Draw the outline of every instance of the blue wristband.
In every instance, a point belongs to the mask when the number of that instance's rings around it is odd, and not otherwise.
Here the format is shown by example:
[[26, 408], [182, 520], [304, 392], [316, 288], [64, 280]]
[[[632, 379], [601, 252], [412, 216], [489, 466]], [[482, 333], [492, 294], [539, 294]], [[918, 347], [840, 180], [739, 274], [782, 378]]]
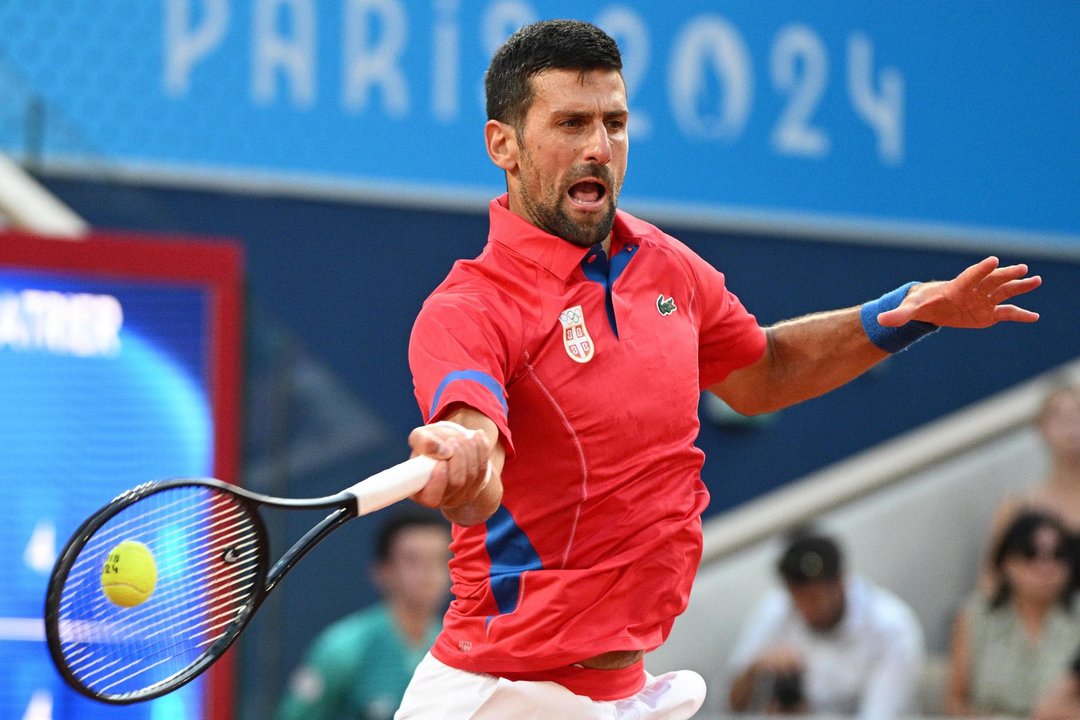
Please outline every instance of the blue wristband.
[[861, 306], [860, 316], [863, 328], [867, 336], [874, 345], [890, 353], [898, 352], [930, 333], [940, 328], [932, 323], [918, 321], [910, 321], [899, 327], [888, 327], [878, 324], [877, 317], [880, 313], [894, 309], [902, 303], [908, 292], [918, 282], [909, 282], [899, 288]]

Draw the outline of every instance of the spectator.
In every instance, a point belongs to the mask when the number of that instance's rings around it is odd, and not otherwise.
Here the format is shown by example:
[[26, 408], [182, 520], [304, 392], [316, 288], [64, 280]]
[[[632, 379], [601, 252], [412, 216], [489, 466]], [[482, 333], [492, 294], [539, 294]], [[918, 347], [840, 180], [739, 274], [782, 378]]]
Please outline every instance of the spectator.
[[445, 608], [449, 593], [448, 561], [450, 536], [449, 526], [440, 515], [417, 508], [394, 515], [381, 527], [376, 543], [373, 577], [383, 596], [382, 601], [333, 623], [320, 633], [292, 678], [278, 714], [278, 720], [387, 720], [393, 716], [414, 670], [432, 644], [440, 628], [440, 614]]
[[[1025, 509], [1032, 509], [1057, 515], [1071, 534], [1072, 554], [1075, 559], [1080, 557], [1077, 545], [1080, 540], [1080, 386], [1062, 386], [1051, 392], [1044, 401], [1036, 422], [1036, 426], [1050, 455], [1051, 467], [1044, 481], [1022, 496], [1008, 498], [999, 508], [992, 525], [988, 547], [992, 551], [1001, 536], [1003, 529]], [[993, 568], [992, 552], [988, 551], [985, 567], [980, 580], [980, 588], [988, 595], [992, 594], [997, 583]], [[1080, 579], [1080, 568], [1073, 568], [1073, 583]]]
[[1080, 649], [1078, 649], [1070, 667], [1051, 689], [1048, 693], [1041, 698], [1033, 714], [1033, 720], [1080, 720]]
[[894, 718], [913, 711], [925, 653], [922, 629], [913, 611], [894, 594], [866, 580], [845, 574], [840, 550], [832, 538], [817, 534], [797, 535], [782, 555], [777, 568], [786, 587], [776, 589], [762, 600], [738, 640], [730, 662], [731, 683], [729, 697], [732, 710], [741, 711], [849, 714], [868, 720]]
[[1070, 657], [1080, 643], [1080, 618], [1072, 609], [1069, 589], [1071, 570], [1064, 526], [1055, 516], [1028, 510], [1017, 516], [1005, 530], [993, 554], [993, 567], [998, 580], [992, 598], [977, 593], [958, 614], [952, 641], [945, 711], [953, 716], [990, 713], [1029, 716], [1039, 697], [1046, 693], [1067, 667]]

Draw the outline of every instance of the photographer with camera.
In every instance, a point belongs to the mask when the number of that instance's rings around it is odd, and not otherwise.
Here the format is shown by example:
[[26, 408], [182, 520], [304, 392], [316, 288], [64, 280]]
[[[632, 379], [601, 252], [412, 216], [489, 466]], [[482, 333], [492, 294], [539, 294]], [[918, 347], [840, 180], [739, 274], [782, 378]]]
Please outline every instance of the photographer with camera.
[[793, 537], [777, 565], [784, 586], [767, 595], [752, 614], [737, 643], [730, 662], [730, 705], [732, 710], [789, 714], [818, 713], [856, 715], [862, 720], [890, 720], [915, 711], [917, 687], [924, 656], [923, 631], [913, 611], [894, 594], [861, 578], [845, 576], [840, 549], [831, 537], [804, 531]]

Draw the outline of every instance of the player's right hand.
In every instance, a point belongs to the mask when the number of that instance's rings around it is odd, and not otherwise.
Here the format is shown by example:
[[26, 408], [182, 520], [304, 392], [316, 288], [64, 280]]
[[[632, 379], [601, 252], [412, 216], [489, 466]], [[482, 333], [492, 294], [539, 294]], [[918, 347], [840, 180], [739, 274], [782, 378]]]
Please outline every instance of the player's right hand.
[[491, 429], [470, 428], [458, 422], [444, 420], [419, 427], [410, 432], [409, 443], [415, 455], [421, 454], [443, 461], [437, 464], [426, 486], [412, 498], [421, 505], [440, 509], [452, 522], [467, 525], [485, 521], [497, 509], [502, 493], [495, 470], [492, 466], [492, 454], [496, 444], [491, 436], [497, 434], [494, 424], [485, 418]]

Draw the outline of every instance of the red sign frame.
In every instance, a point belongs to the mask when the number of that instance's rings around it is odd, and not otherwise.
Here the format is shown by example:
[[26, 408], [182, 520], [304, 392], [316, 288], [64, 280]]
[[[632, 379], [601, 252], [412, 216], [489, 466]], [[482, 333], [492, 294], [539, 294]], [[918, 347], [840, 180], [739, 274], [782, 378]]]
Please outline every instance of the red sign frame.
[[[239, 483], [241, 423], [243, 318], [243, 254], [240, 244], [226, 239], [173, 235], [94, 232], [77, 240], [47, 237], [0, 228], [0, 266], [12, 268], [94, 276], [115, 280], [178, 282], [205, 286], [210, 294], [208, 372], [214, 429], [214, 476], [228, 482]], [[235, 665], [234, 652], [230, 651], [207, 672], [205, 707], [207, 720], [231, 720], [234, 716]]]

